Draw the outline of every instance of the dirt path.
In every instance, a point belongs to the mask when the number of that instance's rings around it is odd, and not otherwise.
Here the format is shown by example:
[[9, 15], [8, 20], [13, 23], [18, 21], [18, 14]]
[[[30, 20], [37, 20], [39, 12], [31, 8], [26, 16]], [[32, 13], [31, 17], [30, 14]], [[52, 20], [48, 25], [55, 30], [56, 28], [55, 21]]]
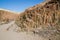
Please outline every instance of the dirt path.
[[11, 21], [13, 22], [10, 22], [7, 24], [0, 25], [0, 31], [4, 31], [5, 30], [13, 24], [14, 24], [15, 21]]
[[[5, 30], [12, 25], [12, 23], [13, 25], [15, 21], [13, 21], [7, 24], [0, 25], [0, 40], [48, 40], [43, 38], [44, 37], [40, 37], [37, 35], [32, 34], [32, 33], [20, 32], [19, 33], [14, 31], [9, 31], [11, 30], [7, 31]], [[13, 26], [13, 28], [14, 28], [14, 27]], [[12, 30], [13, 30], [13, 29], [12, 28]]]
[[44, 39], [43, 38], [36, 35], [30, 34], [25, 33], [27, 32], [22, 32], [18, 33], [9, 31], [10, 32], [0, 32], [0, 40], [46, 40]]

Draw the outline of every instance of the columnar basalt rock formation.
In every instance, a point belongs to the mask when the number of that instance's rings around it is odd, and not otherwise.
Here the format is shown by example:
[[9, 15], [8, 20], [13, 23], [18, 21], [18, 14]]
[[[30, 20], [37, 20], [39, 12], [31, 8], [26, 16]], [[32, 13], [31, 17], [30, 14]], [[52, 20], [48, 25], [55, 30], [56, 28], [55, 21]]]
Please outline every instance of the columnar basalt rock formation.
[[[48, 2], [46, 2], [46, 3], [45, 2], [39, 5], [39, 4], [33, 7], [27, 9], [23, 13], [20, 14], [20, 16], [19, 16], [18, 24], [21, 27], [21, 26], [24, 26], [24, 27], [34, 27], [35, 28], [35, 27], [40, 27], [40, 25], [50, 25], [50, 26], [54, 26], [54, 25], [60, 24], [60, 3], [59, 0], [52, 0], [52, 1], [48, 1]], [[41, 6], [42, 4], [44, 4], [44, 6]], [[20, 24], [22, 24], [20, 25]], [[45, 3], [45, 4], [44, 3]]]
[[[36, 33], [40, 35], [44, 35], [43, 36], [51, 38], [51, 39], [48, 40], [58, 40], [60, 39], [60, 37], [57, 36], [58, 34], [60, 36], [60, 0], [50, 0], [45, 2], [44, 2], [40, 4], [39, 4], [27, 9], [22, 13], [21, 13], [16, 22], [17, 25], [22, 29], [28, 31], [29, 30], [30, 31], [34, 31], [32, 32]], [[34, 30], [36, 30], [39, 29], [37, 33], [37, 31]], [[54, 38], [55, 38], [56, 39], [54, 39]]]

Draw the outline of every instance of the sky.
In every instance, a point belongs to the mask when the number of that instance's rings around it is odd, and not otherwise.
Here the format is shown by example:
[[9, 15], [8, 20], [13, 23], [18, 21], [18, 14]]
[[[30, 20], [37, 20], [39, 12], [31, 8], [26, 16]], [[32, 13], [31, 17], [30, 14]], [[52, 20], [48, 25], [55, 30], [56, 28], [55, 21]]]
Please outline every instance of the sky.
[[0, 8], [6, 9], [17, 12], [21, 12], [30, 7], [40, 3], [44, 1], [45, 0], [0, 0]]

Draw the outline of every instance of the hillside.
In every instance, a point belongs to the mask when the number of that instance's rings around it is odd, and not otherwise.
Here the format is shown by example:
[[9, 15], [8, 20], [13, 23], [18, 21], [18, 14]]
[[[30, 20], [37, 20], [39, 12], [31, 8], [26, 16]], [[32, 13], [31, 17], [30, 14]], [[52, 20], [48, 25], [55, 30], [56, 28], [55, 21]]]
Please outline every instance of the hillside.
[[18, 14], [14, 12], [7, 10], [3, 9], [5, 10], [1, 9], [0, 10], [0, 22], [7, 22], [11, 21], [16, 20], [16, 19], [18, 16]]
[[58, 0], [50, 0], [45, 2], [44, 2], [40, 4], [38, 4], [25, 10], [25, 11], [20, 14], [19, 18], [17, 18], [16, 23], [22, 30], [27, 31], [32, 31], [34, 33], [47, 38], [51, 38], [48, 40], [59, 40], [60, 38], [60, 1]]
[[[23, 27], [21, 26], [26, 27], [32, 27], [30, 28], [40, 27], [41, 25], [44, 26], [42, 25], [47, 26], [51, 26], [60, 25], [60, 2], [58, 1], [47, 1], [49, 2], [44, 2], [41, 4], [39, 4], [33, 7], [27, 9], [22, 13], [20, 15], [17, 21], [18, 26]], [[45, 4], [42, 6], [40, 5]]]

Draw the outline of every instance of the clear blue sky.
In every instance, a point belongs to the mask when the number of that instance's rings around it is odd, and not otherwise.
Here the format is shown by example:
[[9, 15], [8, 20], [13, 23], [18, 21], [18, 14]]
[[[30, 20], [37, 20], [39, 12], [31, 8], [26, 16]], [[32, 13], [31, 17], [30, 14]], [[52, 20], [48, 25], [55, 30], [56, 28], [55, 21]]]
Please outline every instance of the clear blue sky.
[[0, 8], [7, 9], [18, 12], [21, 12], [25, 10], [25, 9], [35, 5], [40, 3], [44, 1], [42, 0], [0, 0]]

